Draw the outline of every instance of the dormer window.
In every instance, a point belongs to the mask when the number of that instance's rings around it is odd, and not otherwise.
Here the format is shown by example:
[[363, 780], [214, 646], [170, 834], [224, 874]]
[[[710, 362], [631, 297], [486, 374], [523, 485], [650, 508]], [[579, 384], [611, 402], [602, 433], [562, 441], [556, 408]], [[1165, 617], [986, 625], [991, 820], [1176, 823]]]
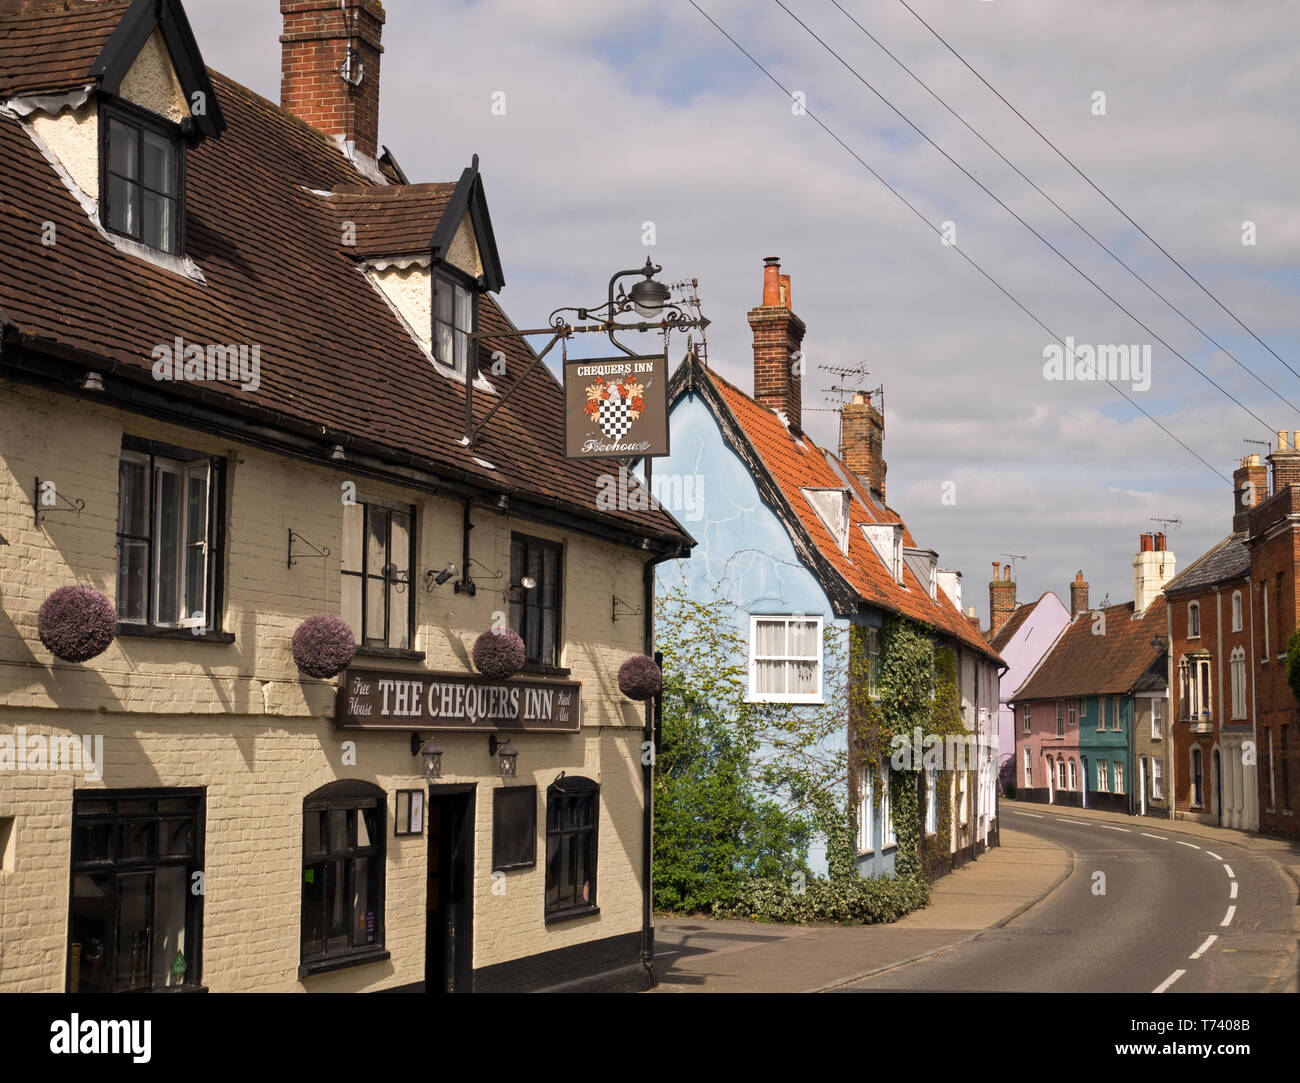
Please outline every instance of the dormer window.
[[434, 299], [433, 330], [433, 349], [435, 360], [463, 376], [466, 372], [469, 349], [469, 336], [474, 332], [475, 314], [475, 293], [458, 277], [436, 270], [433, 276]]
[[103, 225], [110, 231], [131, 238], [151, 248], [173, 255], [183, 252], [182, 225], [184, 158], [183, 144], [175, 126], [154, 118], [142, 111], [116, 104], [104, 106], [101, 115], [103, 182], [101, 186], [101, 214]]

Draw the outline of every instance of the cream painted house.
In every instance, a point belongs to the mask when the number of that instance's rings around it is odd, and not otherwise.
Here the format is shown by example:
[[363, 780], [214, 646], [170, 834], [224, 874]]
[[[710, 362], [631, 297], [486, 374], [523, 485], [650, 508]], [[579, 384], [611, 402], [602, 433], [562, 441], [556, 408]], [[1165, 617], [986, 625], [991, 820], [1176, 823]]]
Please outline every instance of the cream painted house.
[[[303, 991], [637, 988], [651, 981], [648, 708], [619, 692], [621, 663], [653, 649], [649, 618], [616, 615], [615, 597], [650, 614], [655, 562], [687, 554], [693, 541], [665, 511], [597, 509], [602, 477], [618, 465], [563, 460], [561, 387], [520, 341], [494, 298], [504, 282], [476, 161], [455, 184], [409, 185], [390, 153], [377, 157], [364, 115], [338, 130], [291, 99], [281, 108], [204, 69], [179, 2], [109, 0], [0, 16], [0, 38], [43, 58], [34, 68], [0, 45], [0, 835], [0, 991], [158, 990]], [[83, 662], [39, 613], [54, 590], [90, 586], [112, 605], [112, 642]], [[293, 635], [310, 616], [340, 618], [355, 637], [355, 658], [330, 679], [308, 676], [295, 661]], [[517, 630], [527, 657], [517, 677], [480, 675], [471, 654], [483, 633]], [[367, 77], [377, 82], [383, 10], [375, 0], [351, 0], [362, 27]], [[285, 15], [284, 65], [301, 66], [298, 14]], [[321, 77], [318, 92], [368, 100], [369, 86]], [[81, 52], [31, 49], [72, 30]], [[474, 379], [474, 442], [465, 439], [466, 378]], [[324, 48], [347, 48], [342, 22]]]

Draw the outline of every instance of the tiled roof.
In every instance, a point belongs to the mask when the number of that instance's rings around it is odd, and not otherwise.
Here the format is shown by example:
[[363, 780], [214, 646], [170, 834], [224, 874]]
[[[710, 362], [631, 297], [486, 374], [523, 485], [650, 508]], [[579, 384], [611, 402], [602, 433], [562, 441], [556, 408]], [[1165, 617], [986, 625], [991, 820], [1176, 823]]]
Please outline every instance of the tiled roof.
[[23, 14], [0, 14], [0, 97], [69, 90], [91, 83], [90, 69], [129, 6], [130, 0], [85, 0], [68, 4], [67, 10], [62, 6], [34, 9]]
[[[916, 547], [913, 537], [896, 513], [873, 499], [865, 486], [833, 454], [817, 447], [807, 435], [796, 437], [773, 411], [763, 406], [713, 371], [697, 365], [698, 377], [711, 381], [755, 453], [796, 515], [799, 523], [822, 555], [862, 602], [911, 617], [994, 659], [1001, 661], [984, 636], [968, 622], [940, 587], [934, 601], [904, 562], [904, 584], [898, 584], [860, 528], [865, 523], [895, 523], [902, 526], [904, 547]], [[848, 554], [843, 552], [800, 488], [846, 488], [852, 492]], [[683, 364], [697, 364], [690, 358]]]
[[1215, 584], [1247, 576], [1250, 568], [1250, 555], [1244, 534], [1233, 534], [1223, 539], [1179, 574], [1164, 587], [1165, 595], [1198, 590]]
[[[1074, 618], [1013, 698], [1018, 702], [1031, 700], [1104, 694], [1120, 694], [1130, 691], [1148, 669], [1164, 652], [1165, 648], [1153, 646], [1153, 636], [1166, 633], [1166, 605], [1163, 597], [1157, 597], [1138, 620], [1133, 618], [1134, 604], [1130, 602], [1100, 610], [1082, 612]], [[1094, 619], [1098, 613], [1104, 614], [1104, 634], [1094, 634], [1101, 624]]]
[[328, 199], [339, 224], [350, 221], [354, 224], [356, 244], [348, 250], [358, 258], [375, 258], [419, 253], [428, 256], [432, 239], [456, 187], [455, 183], [429, 183], [400, 186], [346, 185], [337, 188]]
[[[561, 385], [544, 364], [536, 366], [494, 417], [473, 450], [463, 447], [465, 384], [439, 374], [339, 242], [334, 209], [318, 193], [369, 184], [324, 135], [229, 79], [210, 73], [227, 129], [186, 153], [186, 252], [203, 272], [203, 284], [122, 252], [102, 236], [17, 120], [0, 115], [0, 328], [10, 342], [36, 354], [69, 357], [177, 400], [203, 404], [323, 441], [379, 448], [385, 460], [530, 499], [586, 520], [672, 543], [690, 537], [664, 510], [596, 510], [601, 475], [618, 474], [616, 462], [564, 460]], [[257, 390], [241, 391], [235, 381], [194, 385], [153, 381], [151, 350], [178, 337], [190, 343], [259, 345], [262, 377]], [[48, 40], [80, 41], [57, 70], [71, 73], [95, 50], [82, 40], [107, 28], [123, 3], [76, 5], [65, 35], [44, 12], [7, 20], [1, 38], [25, 21]], [[428, 185], [413, 197], [372, 200], [374, 206], [419, 207], [411, 218], [375, 211], [376, 237], [423, 233], [442, 186]], [[491, 348], [505, 352], [508, 375], [491, 377], [498, 391], [511, 387], [534, 356], [522, 339], [497, 339], [481, 349], [483, 368], [489, 370]], [[512, 326], [492, 295], [483, 295], [480, 306], [481, 330], [506, 330]], [[25, 54], [7, 41], [0, 57], [0, 85], [13, 85]], [[475, 392], [475, 416], [480, 419], [499, 399]], [[41, 245], [42, 222], [56, 223], [57, 245]], [[52, 86], [57, 66], [41, 61]]]

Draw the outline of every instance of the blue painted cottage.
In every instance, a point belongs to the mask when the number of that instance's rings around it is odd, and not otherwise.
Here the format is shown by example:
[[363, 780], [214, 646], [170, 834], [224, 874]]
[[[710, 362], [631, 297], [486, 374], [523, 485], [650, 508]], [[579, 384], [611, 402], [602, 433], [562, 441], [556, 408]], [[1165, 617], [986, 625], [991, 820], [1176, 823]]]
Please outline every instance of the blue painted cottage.
[[[773, 258], [765, 265], [762, 303], [747, 314], [754, 340], [754, 396], [727, 382], [692, 353], [676, 368], [670, 388], [671, 456], [654, 460], [652, 483], [656, 493], [680, 487], [696, 497], [686, 519], [699, 542], [690, 559], [662, 564], [657, 579], [660, 597], [677, 588], [700, 601], [721, 597], [731, 602], [748, 655], [750, 697], [806, 712], [832, 701], [826, 681], [847, 681], [846, 668], [832, 665], [826, 641], [847, 651], [852, 625], [864, 628], [867, 651], [876, 652], [877, 631], [891, 612], [917, 619], [955, 655], [963, 718], [981, 746], [967, 769], [955, 774], [950, 826], [952, 868], [997, 842], [996, 779], [999, 657], [961, 606], [961, 573], [940, 568], [936, 551], [918, 545], [897, 513], [885, 504], [884, 418], [867, 394], [842, 407], [842, 448], [838, 456], [816, 446], [801, 426], [801, 345], [806, 327], [790, 306], [790, 281]], [[850, 759], [846, 807], [855, 831], [858, 869], [865, 876], [892, 875], [896, 845], [886, 773], [874, 777]], [[937, 833], [934, 772], [929, 773], [922, 813], [927, 833]], [[814, 871], [825, 873], [824, 841], [810, 855]], [[842, 750], [849, 746], [847, 712], [837, 739]]]

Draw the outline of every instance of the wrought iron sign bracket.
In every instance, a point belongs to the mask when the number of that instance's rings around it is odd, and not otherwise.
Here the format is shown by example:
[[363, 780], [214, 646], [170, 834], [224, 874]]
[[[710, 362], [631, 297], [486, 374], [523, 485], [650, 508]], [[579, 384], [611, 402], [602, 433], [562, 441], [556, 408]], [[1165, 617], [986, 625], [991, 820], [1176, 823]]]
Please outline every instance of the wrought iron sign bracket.
[[642, 615], [643, 611], [642, 607], [633, 608], [630, 604], [624, 601], [616, 595], [612, 595], [611, 618], [613, 622], [617, 622], [619, 615], [619, 608], [622, 607], [624, 611], [624, 615], [633, 617]]
[[328, 558], [332, 552], [329, 548], [319, 549], [304, 537], [290, 528], [288, 532], [288, 552], [287, 567], [293, 567], [299, 558], [294, 555], [294, 544], [295, 540], [306, 546], [314, 552], [308, 554], [299, 554], [299, 557], [309, 558], [313, 557]]
[[[71, 500], [59, 493], [53, 482], [47, 479], [45, 484], [49, 486], [48, 491], [52, 498], [48, 503], [43, 502], [42, 480], [36, 476], [33, 494], [34, 523], [39, 526], [42, 520], [42, 516], [55, 512], [75, 511], [78, 518], [85, 507], [85, 501], [80, 499]], [[63, 502], [68, 507], [58, 507], [59, 500]]]

